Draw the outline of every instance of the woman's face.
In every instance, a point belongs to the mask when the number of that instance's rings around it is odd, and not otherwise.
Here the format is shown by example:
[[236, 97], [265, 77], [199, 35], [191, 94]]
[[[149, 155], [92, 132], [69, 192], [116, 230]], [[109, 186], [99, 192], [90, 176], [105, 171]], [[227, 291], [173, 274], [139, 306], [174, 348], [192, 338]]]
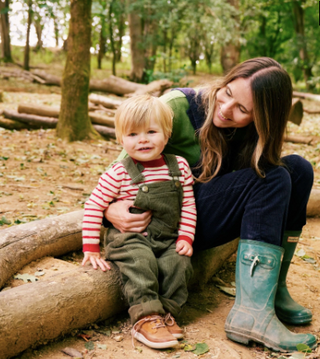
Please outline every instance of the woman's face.
[[216, 106], [213, 118], [213, 122], [216, 127], [223, 128], [238, 128], [245, 127], [253, 121], [253, 101], [250, 79], [238, 78], [219, 90], [216, 95]]

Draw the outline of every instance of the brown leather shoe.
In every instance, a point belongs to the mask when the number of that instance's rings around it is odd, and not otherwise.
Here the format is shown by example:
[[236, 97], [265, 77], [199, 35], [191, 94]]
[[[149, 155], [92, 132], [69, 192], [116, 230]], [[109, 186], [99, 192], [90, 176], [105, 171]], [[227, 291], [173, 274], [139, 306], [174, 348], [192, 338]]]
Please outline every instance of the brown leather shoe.
[[168, 348], [172, 347], [178, 344], [177, 340], [168, 330], [164, 323], [164, 319], [159, 315], [149, 315], [144, 317], [139, 320], [134, 324], [131, 332], [133, 337], [143, 343], [149, 347], [157, 349], [161, 349]]
[[174, 318], [171, 314], [172, 313], [167, 313], [167, 314], [164, 319], [164, 322], [168, 330], [174, 337], [178, 339], [182, 339], [184, 336], [183, 331], [177, 324]]

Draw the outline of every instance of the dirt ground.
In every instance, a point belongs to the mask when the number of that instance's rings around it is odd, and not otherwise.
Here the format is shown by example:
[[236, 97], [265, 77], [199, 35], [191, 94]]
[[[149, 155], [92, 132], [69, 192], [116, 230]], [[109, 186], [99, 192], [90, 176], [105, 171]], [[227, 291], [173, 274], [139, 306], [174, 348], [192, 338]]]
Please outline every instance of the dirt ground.
[[[95, 141], [77, 142], [69, 144], [57, 138], [54, 130], [20, 131], [11, 131], [0, 128], [0, 221], [1, 229], [20, 224], [81, 209], [84, 203], [106, 167], [119, 154], [121, 147], [113, 141]], [[194, 346], [198, 343], [207, 343], [209, 351], [202, 355], [203, 358], [278, 358], [281, 354], [272, 352], [254, 344], [249, 347], [234, 343], [227, 339], [224, 330], [225, 319], [234, 302], [234, 297], [220, 290], [216, 285], [226, 283], [229, 288], [234, 280], [235, 256], [232, 256], [203, 292], [190, 292], [189, 301], [184, 308], [179, 323], [185, 330], [185, 342], [172, 350], [153, 350], [135, 341], [133, 348], [130, 333], [130, 324], [126, 313], [103, 323], [95, 323], [91, 327], [73, 332], [69, 335], [37, 348], [31, 348], [16, 358], [23, 359], [62, 359], [71, 357], [61, 351], [66, 348], [77, 350], [85, 358], [109, 359], [136, 358], [195, 358], [196, 354], [184, 349], [190, 349], [187, 345]], [[313, 310], [314, 319], [310, 325], [301, 327], [288, 327], [295, 332], [310, 332], [320, 337], [320, 218], [309, 218], [297, 249], [304, 250], [307, 256], [295, 255], [289, 273], [288, 286], [293, 297], [303, 305]], [[288, 124], [288, 133], [305, 136], [315, 136], [312, 145], [285, 143], [283, 154], [296, 153], [303, 155], [314, 165], [315, 177], [314, 187], [319, 189], [320, 179], [320, 160], [319, 156], [320, 142], [320, 115], [305, 115], [300, 127], [292, 124]], [[46, 88], [39, 93], [39, 88], [19, 88], [2, 80], [0, 84], [4, 91], [0, 109], [16, 109], [19, 103], [26, 103], [56, 105], [60, 103], [59, 88]], [[45, 279], [51, 274], [69, 269], [81, 261], [82, 253], [72, 253], [62, 258], [45, 258], [40, 261], [30, 264], [19, 272], [31, 274], [40, 268], [46, 273], [38, 279]], [[303, 100], [304, 107], [311, 110], [320, 109], [320, 104]], [[24, 284], [22, 280], [12, 279], [8, 286], [14, 286]], [[320, 349], [304, 357], [320, 358]]]

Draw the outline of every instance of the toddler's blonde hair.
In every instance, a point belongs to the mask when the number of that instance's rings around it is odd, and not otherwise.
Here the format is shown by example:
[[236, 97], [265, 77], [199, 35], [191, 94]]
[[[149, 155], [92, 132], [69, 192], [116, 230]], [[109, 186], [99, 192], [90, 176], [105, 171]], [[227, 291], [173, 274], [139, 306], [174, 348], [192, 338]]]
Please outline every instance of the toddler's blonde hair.
[[116, 111], [115, 118], [115, 128], [117, 140], [120, 144], [124, 135], [134, 131], [148, 126], [152, 118], [162, 129], [167, 141], [171, 135], [173, 119], [173, 112], [171, 108], [159, 98], [148, 95], [138, 95], [130, 98], [123, 102]]

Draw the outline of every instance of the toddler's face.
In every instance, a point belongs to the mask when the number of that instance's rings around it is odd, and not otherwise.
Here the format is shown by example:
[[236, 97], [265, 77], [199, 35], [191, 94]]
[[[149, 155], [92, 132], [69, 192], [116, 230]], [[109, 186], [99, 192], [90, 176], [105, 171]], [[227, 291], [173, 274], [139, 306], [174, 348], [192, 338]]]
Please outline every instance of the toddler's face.
[[139, 161], [149, 161], [159, 159], [168, 139], [166, 138], [160, 125], [153, 120], [151, 120], [148, 126], [144, 128], [135, 129], [131, 129], [130, 132], [126, 133], [123, 135], [121, 143], [129, 156]]

